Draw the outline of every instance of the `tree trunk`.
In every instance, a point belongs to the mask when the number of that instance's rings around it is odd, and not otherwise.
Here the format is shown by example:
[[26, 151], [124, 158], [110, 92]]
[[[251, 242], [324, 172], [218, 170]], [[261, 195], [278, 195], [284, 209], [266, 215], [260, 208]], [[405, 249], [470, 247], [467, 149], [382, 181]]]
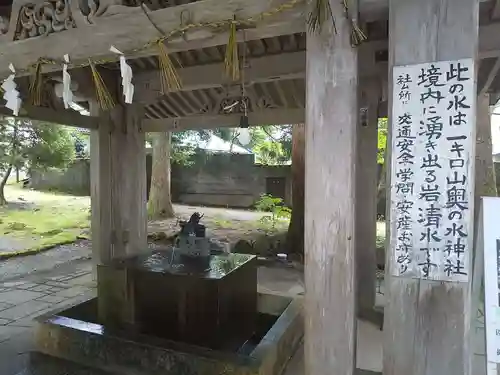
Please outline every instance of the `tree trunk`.
[[287, 247], [290, 253], [299, 254], [303, 257], [304, 251], [304, 229], [305, 181], [305, 124], [295, 124], [292, 129], [292, 213], [287, 236]]
[[5, 197], [4, 190], [5, 186], [10, 175], [12, 170], [12, 165], [9, 165], [9, 166], [6, 171], [0, 182], [0, 206], [6, 205], [7, 203], [7, 201]]
[[379, 208], [383, 208], [382, 212], [385, 217], [385, 203], [387, 190], [386, 183], [387, 167], [388, 159], [388, 148], [386, 147], [384, 159], [379, 176], [377, 190], [377, 216], [379, 212]]
[[171, 142], [171, 133], [156, 133], [153, 138], [152, 171], [150, 192], [149, 196], [148, 209], [149, 216], [153, 219], [174, 217], [174, 212], [171, 200], [171, 166], [170, 162]]

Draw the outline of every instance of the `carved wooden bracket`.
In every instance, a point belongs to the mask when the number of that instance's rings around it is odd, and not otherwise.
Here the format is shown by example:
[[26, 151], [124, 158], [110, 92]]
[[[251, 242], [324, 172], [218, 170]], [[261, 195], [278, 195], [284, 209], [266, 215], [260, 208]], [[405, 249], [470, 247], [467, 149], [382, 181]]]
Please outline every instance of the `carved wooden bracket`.
[[214, 102], [206, 103], [200, 113], [201, 114], [210, 114], [214, 115], [221, 114], [240, 114], [267, 109], [274, 109], [279, 107], [275, 102], [272, 97], [265, 95], [257, 95], [253, 87], [247, 87], [244, 95], [242, 95], [242, 90], [240, 85], [233, 85], [229, 86], [225, 86], [216, 98]]
[[8, 30], [9, 24], [9, 18], [5, 16], [0, 15], [0, 35], [6, 34]]
[[22, 5], [19, 12], [14, 36], [14, 40], [21, 40], [40, 36], [44, 36], [76, 27], [71, 11], [69, 0], [50, 0], [48, 1], [35, 1], [26, 3]]

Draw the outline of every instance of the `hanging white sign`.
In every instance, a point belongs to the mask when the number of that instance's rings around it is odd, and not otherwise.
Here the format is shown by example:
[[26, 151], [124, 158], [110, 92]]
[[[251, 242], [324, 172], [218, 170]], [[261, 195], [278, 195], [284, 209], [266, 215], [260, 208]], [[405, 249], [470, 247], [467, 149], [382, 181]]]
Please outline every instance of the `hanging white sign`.
[[466, 59], [393, 67], [392, 151], [391, 170], [391, 250], [392, 254], [391, 271], [393, 275], [427, 279], [465, 282], [469, 279], [470, 247], [472, 243], [472, 224], [473, 182], [472, 165], [474, 161], [473, 151], [475, 142], [473, 134], [475, 119], [475, 101], [476, 97], [474, 63], [473, 59]]

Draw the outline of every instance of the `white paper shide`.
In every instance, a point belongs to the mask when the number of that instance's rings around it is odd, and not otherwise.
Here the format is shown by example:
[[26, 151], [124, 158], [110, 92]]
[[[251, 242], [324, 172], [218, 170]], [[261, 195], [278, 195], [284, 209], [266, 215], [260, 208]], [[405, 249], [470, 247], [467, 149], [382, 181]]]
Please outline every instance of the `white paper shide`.
[[113, 46], [111, 46], [110, 51], [120, 55], [120, 68], [122, 80], [123, 94], [125, 98], [125, 103], [130, 104], [133, 102], [134, 86], [132, 83], [132, 77], [133, 75], [131, 67], [129, 66], [123, 53]]
[[70, 108], [71, 104], [73, 104], [73, 94], [71, 88], [71, 77], [68, 71], [69, 57], [67, 53], [65, 56], [64, 54], [63, 75], [62, 79], [63, 81], [63, 93], [62, 91], [63, 102], [66, 109]]
[[393, 73], [393, 90], [391, 184], [391, 271], [393, 275], [425, 279], [466, 282], [470, 273], [469, 259], [472, 242], [472, 195], [473, 177], [472, 173], [475, 113], [474, 61], [469, 59], [394, 67]]
[[12, 73], [5, 79], [1, 86], [4, 91], [3, 99], [6, 101], [5, 107], [11, 109], [14, 115], [14, 116], [18, 116], [21, 105], [21, 100], [19, 91], [17, 89], [17, 85], [15, 81], [15, 67], [11, 64], [8, 66]]

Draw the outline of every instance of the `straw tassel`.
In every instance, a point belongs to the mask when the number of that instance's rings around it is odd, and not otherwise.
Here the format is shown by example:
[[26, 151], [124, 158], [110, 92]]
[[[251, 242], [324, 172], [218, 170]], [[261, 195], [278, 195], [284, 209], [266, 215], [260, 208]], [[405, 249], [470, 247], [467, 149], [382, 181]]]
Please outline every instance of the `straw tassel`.
[[236, 38], [236, 22], [233, 20], [231, 23], [230, 27], [228, 44], [226, 48], [226, 53], [224, 62], [226, 75], [234, 81], [239, 80], [240, 76], [240, 69], [238, 53], [238, 46]]
[[42, 62], [38, 61], [35, 66], [35, 71], [30, 81], [29, 88], [29, 98], [32, 105], [36, 106], [40, 106], [42, 101], [42, 90], [43, 84], [42, 69], [41, 71], [42, 66]]
[[158, 58], [159, 62], [160, 74], [160, 78], [162, 93], [165, 94], [171, 91], [181, 90], [182, 83], [177, 71], [173, 64], [172, 60], [164, 43], [162, 40], [158, 41], [159, 54]]
[[353, 46], [357, 46], [361, 44], [363, 42], [367, 40], [367, 36], [365, 34], [358, 25], [357, 21], [355, 20], [351, 20], [351, 45]]
[[343, 0], [343, 5], [346, 19], [350, 22], [351, 26], [351, 44], [353, 47], [359, 45], [367, 39], [367, 37], [363, 31], [361, 29], [358, 24], [357, 20], [350, 17], [349, 13], [348, 0]]
[[105, 84], [94, 63], [89, 59], [89, 63], [92, 73], [93, 80], [94, 82], [97, 100], [101, 109], [104, 110], [109, 110], [115, 107], [115, 103], [111, 94], [107, 88]]
[[337, 30], [335, 21], [331, 7], [330, 0], [314, 0], [313, 8], [308, 17], [307, 22], [309, 29], [310, 33], [319, 33], [325, 21], [331, 18], [333, 23], [334, 33], [337, 34]]

